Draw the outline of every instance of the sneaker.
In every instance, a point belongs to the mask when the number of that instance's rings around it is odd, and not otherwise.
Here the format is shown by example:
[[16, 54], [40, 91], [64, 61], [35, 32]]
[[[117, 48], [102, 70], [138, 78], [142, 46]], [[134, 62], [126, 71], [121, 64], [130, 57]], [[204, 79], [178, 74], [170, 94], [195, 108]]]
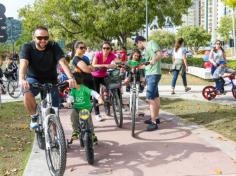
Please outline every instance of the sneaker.
[[74, 131], [72, 134], [72, 135], [71, 139], [75, 140], [79, 139], [80, 135], [80, 131]]
[[95, 115], [95, 117], [96, 121], [101, 122], [103, 119], [101, 115], [99, 114], [100, 115]]
[[[146, 124], [151, 124], [152, 122], [151, 118], [146, 120], [143, 122]], [[160, 119], [158, 119], [160, 118], [156, 119], [156, 123], [159, 124], [160, 124]]]
[[185, 90], [185, 92], [187, 92], [191, 90], [191, 88], [190, 87], [186, 87]]
[[31, 119], [30, 128], [33, 129], [39, 128], [39, 125], [37, 121], [38, 120], [38, 116], [33, 116]]
[[147, 125], [147, 131], [153, 131], [158, 129], [158, 125], [156, 123], [152, 122], [151, 123]]
[[92, 136], [93, 142], [93, 144], [96, 145], [98, 144], [98, 140], [96, 135], [95, 134], [94, 132]]

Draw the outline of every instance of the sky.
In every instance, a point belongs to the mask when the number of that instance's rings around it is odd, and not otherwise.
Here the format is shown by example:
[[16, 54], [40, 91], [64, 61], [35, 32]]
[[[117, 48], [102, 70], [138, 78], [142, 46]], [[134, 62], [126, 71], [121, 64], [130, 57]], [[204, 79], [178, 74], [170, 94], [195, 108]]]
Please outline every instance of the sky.
[[1, 5], [2, 4], [6, 7], [6, 11], [5, 13], [6, 17], [15, 17], [13, 18], [18, 19], [18, 12], [17, 12], [18, 10], [26, 5], [31, 4], [33, 4], [35, 0], [0, 0]]

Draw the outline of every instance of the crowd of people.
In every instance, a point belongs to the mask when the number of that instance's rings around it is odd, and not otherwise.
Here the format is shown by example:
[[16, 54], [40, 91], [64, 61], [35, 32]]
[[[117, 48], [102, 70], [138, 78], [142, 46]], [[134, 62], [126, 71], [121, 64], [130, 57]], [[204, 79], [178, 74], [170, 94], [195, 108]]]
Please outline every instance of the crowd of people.
[[[146, 97], [148, 101], [150, 110], [150, 118], [144, 121], [147, 125], [147, 130], [152, 131], [158, 129], [160, 122], [159, 118], [160, 100], [158, 85], [161, 78], [161, 50], [158, 44], [154, 40], [147, 41], [143, 36], [136, 36], [135, 41], [136, 48], [132, 53], [130, 58], [128, 58], [125, 46], [119, 52], [114, 52], [111, 43], [107, 41], [103, 42], [101, 50], [95, 53], [91, 52], [91, 48], [88, 48], [83, 41], [76, 41], [73, 45], [72, 52], [65, 57], [64, 53], [57, 43], [49, 40], [49, 33], [47, 28], [43, 27], [37, 27], [33, 33], [33, 40], [23, 45], [20, 54], [20, 60], [19, 81], [24, 91], [24, 103], [27, 110], [31, 117], [31, 122], [30, 126], [33, 130], [38, 127], [37, 121], [38, 115], [36, 108], [36, 104], [35, 97], [39, 92], [30, 85], [33, 83], [57, 83], [58, 81], [68, 81], [71, 89], [70, 96], [70, 101], [64, 105], [69, 106], [73, 101], [73, 110], [71, 115], [71, 119], [73, 128], [73, 138], [78, 138], [79, 132], [75, 125], [77, 121], [79, 111], [83, 108], [91, 111], [94, 106], [95, 119], [100, 122], [103, 120], [98, 104], [104, 102], [99, 94], [101, 85], [107, 86], [103, 78], [106, 78], [108, 69], [116, 68], [116, 63], [121, 62], [125, 63], [131, 68], [140, 65], [144, 62], [149, 62], [150, 64], [141, 66], [140, 83], [140, 90], [143, 91], [146, 85]], [[186, 53], [184, 47], [184, 40], [180, 38], [176, 40], [173, 52], [173, 64], [172, 68], [173, 74], [173, 79], [171, 83], [171, 94], [175, 94], [175, 87], [179, 72], [181, 74], [186, 92], [192, 90], [187, 85], [187, 80], [186, 73], [188, 70], [188, 65], [186, 57]], [[226, 61], [224, 51], [221, 46], [221, 42], [217, 41], [210, 55], [210, 60], [213, 64], [212, 73], [215, 77], [217, 90], [222, 94], [222, 78], [218, 75], [227, 70], [225, 65]], [[53, 104], [54, 107], [59, 107], [59, 102], [58, 89], [54, 89], [52, 94]], [[130, 74], [128, 72], [124, 82], [127, 84], [126, 91], [129, 91]], [[93, 106], [91, 102], [93, 100]]]

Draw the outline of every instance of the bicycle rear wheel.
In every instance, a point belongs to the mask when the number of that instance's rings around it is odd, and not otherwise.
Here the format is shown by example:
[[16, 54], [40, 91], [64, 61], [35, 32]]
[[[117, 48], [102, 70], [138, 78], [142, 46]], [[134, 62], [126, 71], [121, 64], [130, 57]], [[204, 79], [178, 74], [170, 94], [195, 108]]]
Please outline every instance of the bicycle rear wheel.
[[131, 106], [131, 121], [132, 119], [131, 126], [131, 133], [134, 138], [135, 134], [135, 122], [136, 118], [135, 120], [136, 116], [136, 93], [134, 92], [133, 91], [132, 96], [131, 103], [132, 101]]
[[39, 127], [40, 128], [36, 129], [35, 133], [36, 131], [36, 137], [38, 145], [40, 149], [44, 150], [46, 146], [45, 143], [45, 136], [42, 126], [42, 115], [41, 111], [40, 106], [37, 106], [37, 111], [39, 115], [38, 120]]
[[235, 99], [236, 99], [236, 86], [233, 86], [232, 89], [232, 94]]
[[114, 117], [117, 127], [122, 128], [123, 122], [122, 104], [122, 102], [121, 98], [118, 93], [118, 89], [114, 89], [116, 90], [112, 90], [112, 99], [111, 97], [113, 111], [114, 115]]
[[93, 146], [92, 133], [90, 132], [85, 132], [84, 137], [84, 145], [86, 156], [86, 160], [87, 158], [88, 163], [92, 165], [94, 162], [94, 151]]
[[22, 91], [20, 85], [19, 86], [19, 81], [17, 80], [10, 80], [8, 83], [7, 88], [8, 94], [13, 98], [17, 98], [21, 95]]
[[59, 119], [55, 114], [51, 114], [48, 119], [48, 125], [47, 134], [49, 138], [46, 144], [46, 147], [48, 143], [49, 145], [49, 146], [45, 151], [47, 163], [51, 175], [56, 176], [63, 176], [65, 170], [66, 164], [66, 145], [63, 128], [62, 127]]

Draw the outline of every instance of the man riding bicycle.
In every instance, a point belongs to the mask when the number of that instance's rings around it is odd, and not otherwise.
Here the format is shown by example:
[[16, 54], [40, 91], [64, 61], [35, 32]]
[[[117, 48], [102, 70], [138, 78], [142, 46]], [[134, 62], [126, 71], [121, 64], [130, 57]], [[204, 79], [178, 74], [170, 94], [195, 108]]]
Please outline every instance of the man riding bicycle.
[[[26, 108], [32, 119], [31, 120], [30, 127], [35, 130], [38, 126], [37, 119], [38, 119], [38, 115], [36, 111], [36, 105], [35, 96], [40, 92], [36, 89], [29, 85], [31, 84], [36, 83], [48, 83], [57, 84], [57, 64], [59, 63], [65, 72], [69, 79], [68, 80], [70, 87], [75, 87], [76, 83], [73, 77], [65, 60], [63, 51], [56, 42], [49, 41], [49, 37], [48, 28], [40, 26], [35, 29], [33, 35], [33, 41], [24, 44], [21, 50], [20, 55], [20, 59], [19, 80], [20, 84], [23, 89], [24, 97], [24, 104]], [[59, 107], [59, 99], [57, 86], [52, 89], [52, 103], [54, 107]]]

